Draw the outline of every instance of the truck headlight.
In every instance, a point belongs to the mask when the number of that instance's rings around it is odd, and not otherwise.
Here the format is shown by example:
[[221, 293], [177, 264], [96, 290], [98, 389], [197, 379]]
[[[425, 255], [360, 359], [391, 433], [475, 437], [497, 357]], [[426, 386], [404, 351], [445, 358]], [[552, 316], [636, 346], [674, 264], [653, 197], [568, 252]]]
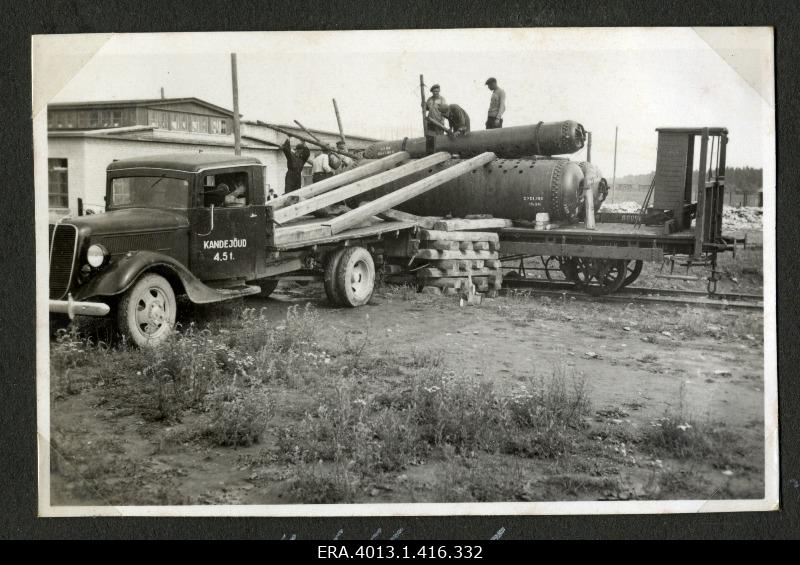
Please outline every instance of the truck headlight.
[[87, 253], [87, 261], [90, 266], [94, 268], [100, 267], [104, 262], [106, 258], [107, 254], [107, 250], [101, 245], [97, 244], [93, 244], [88, 248]]

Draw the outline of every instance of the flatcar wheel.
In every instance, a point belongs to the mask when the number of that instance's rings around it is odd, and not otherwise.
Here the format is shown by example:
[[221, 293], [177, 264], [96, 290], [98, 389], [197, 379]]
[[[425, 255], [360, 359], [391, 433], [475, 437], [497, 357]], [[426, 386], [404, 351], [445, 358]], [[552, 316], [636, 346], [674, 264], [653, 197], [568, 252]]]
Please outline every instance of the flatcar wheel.
[[577, 287], [588, 294], [595, 296], [599, 296], [612, 293], [620, 289], [624, 282], [626, 274], [626, 260], [618, 260], [583, 258], [570, 258], [568, 265], [569, 278], [574, 281]]
[[560, 258], [556, 256], [550, 256], [546, 257], [542, 256], [541, 260], [543, 264], [545, 275], [548, 281], [559, 280], [552, 277], [553, 271], [557, 271], [563, 273], [563, 269]]
[[626, 287], [634, 282], [639, 276], [642, 270], [643, 266], [643, 260], [632, 260], [627, 262], [626, 269], [626, 276], [623, 282], [622, 287]]

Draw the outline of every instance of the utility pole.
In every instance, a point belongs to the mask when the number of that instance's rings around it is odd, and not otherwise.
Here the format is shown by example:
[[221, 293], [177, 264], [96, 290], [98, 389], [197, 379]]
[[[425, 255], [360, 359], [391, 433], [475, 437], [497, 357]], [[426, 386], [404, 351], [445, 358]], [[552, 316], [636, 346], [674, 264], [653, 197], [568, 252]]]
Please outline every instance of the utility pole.
[[613, 204], [616, 190], [615, 182], [616, 176], [617, 152], [618, 132], [618, 126], [615, 126], [615, 136], [614, 151], [613, 170], [611, 200]]
[[236, 53], [231, 53], [232, 92], [233, 96], [233, 124], [235, 148], [235, 155], [240, 156], [241, 154], [241, 142], [240, 119], [239, 110], [238, 87], [237, 61], [236, 57]]
[[340, 114], [336, 100], [332, 99], [334, 108], [341, 141], [346, 145], [346, 141], [345, 136], [343, 130]]

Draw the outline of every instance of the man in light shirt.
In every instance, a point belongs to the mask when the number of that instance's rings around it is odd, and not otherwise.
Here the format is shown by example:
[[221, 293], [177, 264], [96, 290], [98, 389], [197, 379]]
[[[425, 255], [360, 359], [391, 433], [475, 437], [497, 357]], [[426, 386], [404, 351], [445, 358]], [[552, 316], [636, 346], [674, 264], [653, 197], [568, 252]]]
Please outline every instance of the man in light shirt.
[[[440, 109], [441, 105], [446, 105], [446, 101], [440, 94], [440, 85], [435, 84], [430, 88], [431, 95], [426, 101], [425, 106], [428, 113], [428, 118], [440, 123], [443, 121]], [[435, 135], [446, 133], [444, 129], [429, 120], [428, 125], [430, 131]]]
[[502, 128], [503, 122], [503, 115], [506, 109], [505, 102], [506, 96], [504, 90], [498, 86], [496, 78], [491, 77], [485, 83], [490, 91], [492, 91], [486, 124], [486, 129], [491, 129]]
[[322, 152], [312, 160], [312, 182], [316, 183], [317, 182], [333, 176], [334, 172], [334, 168], [331, 165], [330, 160], [330, 156], [328, 152]]

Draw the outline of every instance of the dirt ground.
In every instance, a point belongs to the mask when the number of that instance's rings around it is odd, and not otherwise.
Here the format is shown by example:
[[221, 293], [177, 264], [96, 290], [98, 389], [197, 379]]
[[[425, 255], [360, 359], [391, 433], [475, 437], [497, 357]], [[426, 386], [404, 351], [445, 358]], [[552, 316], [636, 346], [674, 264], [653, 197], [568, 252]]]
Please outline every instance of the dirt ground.
[[[403, 287], [381, 286], [369, 305], [358, 309], [330, 308], [319, 284], [281, 286], [273, 297], [202, 308], [186, 308], [180, 319], [186, 327], [194, 319], [212, 340], [230, 335], [229, 321], [249, 307], [280, 330], [292, 305], [312, 304], [317, 334], [310, 378], [302, 381], [266, 379], [262, 389], [272, 405], [264, 430], [251, 445], [225, 446], [203, 434], [210, 412], [202, 403], [162, 420], [147, 415], [148, 389], [137, 384], [147, 370], [139, 352], [123, 347], [102, 348], [86, 343], [54, 345], [51, 408], [51, 502], [55, 505], [156, 504], [278, 504], [308, 502], [390, 502], [762, 498], [764, 489], [763, 395], [763, 318], [756, 312], [554, 301], [528, 293], [510, 292], [476, 306], [459, 307], [457, 298], [416, 294]], [[533, 375], [556, 375], [566, 383], [580, 383], [581, 416], [561, 425], [558, 449], [512, 448], [518, 424], [475, 444], [452, 439], [431, 440], [421, 452], [403, 443], [410, 411], [392, 408], [425, 365], [440, 366], [478, 385], [472, 406], [485, 394], [494, 399], [487, 412], [518, 393]], [[350, 375], [350, 365], [358, 365], [344, 394], [334, 380], [315, 381], [313, 376], [335, 366]], [[344, 405], [366, 407], [343, 427], [321, 428]], [[333, 390], [356, 400], [328, 404], [326, 399]], [[321, 440], [308, 448], [305, 430]], [[550, 432], [537, 427], [535, 446]], [[383, 402], [388, 408], [379, 412], [364, 411]], [[374, 418], [389, 418], [390, 433]], [[58, 347], [78, 347], [72, 358]], [[323, 445], [333, 445], [336, 453], [326, 457]], [[485, 422], [502, 421], [490, 413]], [[361, 461], [382, 453], [369, 465]], [[398, 460], [391, 452], [409, 454]], [[460, 425], [469, 426], [469, 414]]]

